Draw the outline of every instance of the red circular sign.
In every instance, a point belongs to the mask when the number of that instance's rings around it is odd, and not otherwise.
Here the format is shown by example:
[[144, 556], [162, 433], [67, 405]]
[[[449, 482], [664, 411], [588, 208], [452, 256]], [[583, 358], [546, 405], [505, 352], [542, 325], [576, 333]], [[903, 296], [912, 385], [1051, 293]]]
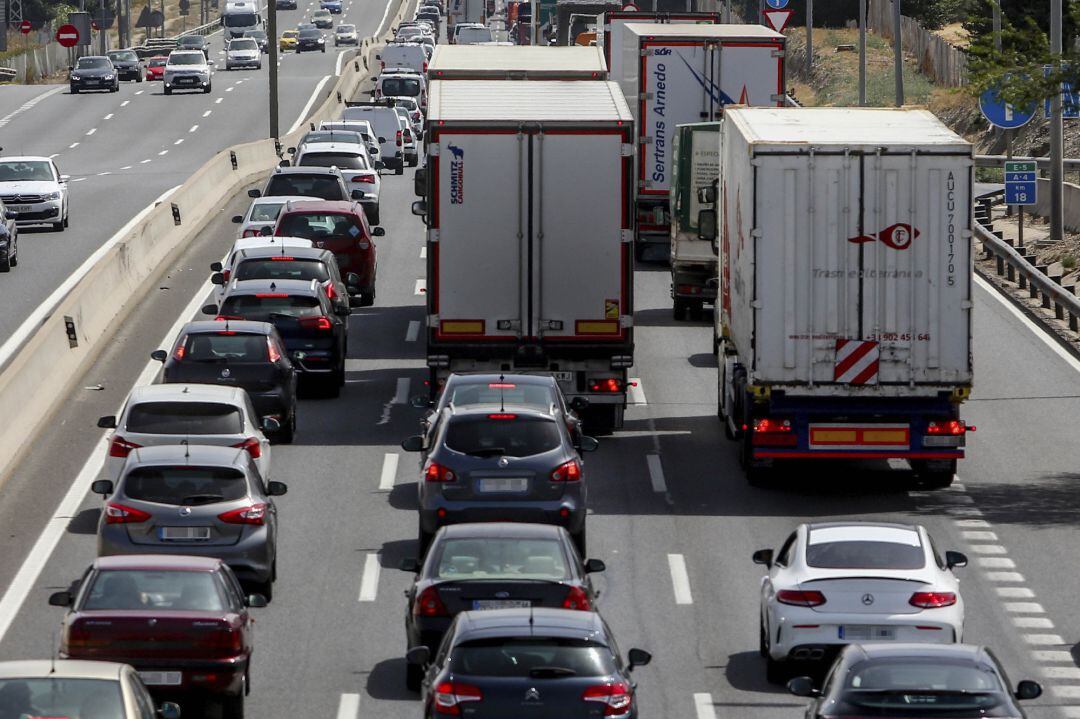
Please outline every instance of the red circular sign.
[[97, 22], [93, 20], [91, 24], [92, 30], [96, 31], [100, 30], [100, 28]]
[[32, 28], [30, 21], [25, 20], [20, 23], [20, 32], [23, 34], [28, 34], [31, 32]]
[[78, 30], [74, 25], [66, 24], [58, 28], [56, 35], [57, 42], [64, 47], [73, 47], [78, 44], [80, 38]]

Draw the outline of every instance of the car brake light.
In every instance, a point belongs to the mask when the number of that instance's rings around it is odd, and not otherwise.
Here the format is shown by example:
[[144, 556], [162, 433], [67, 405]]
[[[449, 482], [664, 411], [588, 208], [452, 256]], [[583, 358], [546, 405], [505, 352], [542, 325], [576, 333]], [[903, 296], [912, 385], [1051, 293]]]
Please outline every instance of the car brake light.
[[460, 703], [481, 701], [483, 696], [479, 687], [455, 681], [445, 681], [437, 685], [435, 689], [434, 702], [435, 707], [440, 713], [452, 715], [461, 715]]
[[295, 257], [287, 256], [275, 256], [270, 258], [273, 261], [293, 261]]
[[516, 388], [516, 384], [510, 383], [489, 383], [488, 387], [492, 389], [512, 389]]
[[569, 590], [563, 602], [562, 607], [566, 609], [590, 611], [591, 607], [589, 599], [587, 595], [583, 589], [574, 585]]
[[448, 616], [449, 612], [440, 597], [437, 590], [433, 585], [424, 590], [419, 594], [414, 602], [412, 609], [413, 616], [430, 617], [435, 617]]
[[777, 592], [776, 598], [780, 603], [797, 606], [812, 607], [819, 606], [825, 604], [826, 600], [823, 594], [819, 591], [781, 590]]
[[428, 63], [429, 62], [425, 61], [423, 63], [423, 70], [426, 72], [428, 68]]
[[955, 593], [949, 592], [916, 592], [910, 598], [909, 603], [913, 606], [921, 608], [941, 608], [955, 605], [957, 600]]
[[336, 292], [333, 282], [328, 282], [325, 287], [328, 299], [332, 299], [336, 296]]
[[554, 482], [573, 482], [580, 481], [582, 476], [581, 467], [577, 459], [573, 459], [561, 465], [551, 472], [550, 476], [550, 480]]
[[400, 146], [401, 144], [402, 146], [402, 133], [399, 129], [396, 133], [396, 144]]
[[280, 361], [281, 357], [279, 352], [271, 338], [267, 336], [267, 343], [268, 357], [270, 362], [273, 363]]
[[183, 359], [186, 353], [186, 345], [187, 335], [181, 336], [181, 338], [173, 354], [174, 359], [178, 360], [178, 361]]
[[261, 457], [261, 443], [254, 437], [250, 437], [241, 442], [230, 446], [232, 447], [246, 450], [251, 456], [254, 459]]
[[374, 183], [376, 180], [374, 174], [360, 174], [353, 177], [351, 181], [357, 183]]
[[105, 518], [106, 524], [117, 524], [140, 523], [147, 521], [152, 517], [150, 513], [119, 504], [113, 503], [108, 503], [105, 508]]
[[425, 482], [451, 482], [456, 481], [456, 477], [453, 471], [444, 466], [434, 462], [429, 462], [426, 467], [424, 473]]
[[948, 420], [941, 422], [930, 421], [927, 426], [926, 434], [931, 435], [963, 435], [967, 431], [976, 429], [973, 427], [968, 427], [963, 420]]
[[[245, 238], [259, 236], [260, 232], [254, 229], [248, 229], [243, 232], [242, 236]], [[225, 274], [227, 278], [227, 270], [224, 274]]]
[[586, 688], [582, 695], [582, 700], [588, 702], [597, 702], [605, 705], [603, 716], [617, 716], [626, 714], [632, 701], [631, 689], [627, 683], [619, 681], [596, 685]]
[[321, 331], [327, 331], [332, 329], [332, 324], [328, 318], [324, 316], [316, 316], [318, 317], [300, 318], [299, 323], [300, 327], [307, 329], [311, 329]]
[[594, 392], [605, 392], [616, 393], [622, 391], [622, 382], [616, 378], [609, 378], [605, 379], [595, 379], [590, 384], [590, 390]]
[[126, 440], [120, 436], [115, 434], [110, 444], [109, 456], [120, 458], [127, 457], [132, 450], [140, 448], [141, 445]]
[[237, 524], [264, 525], [267, 504], [263, 503], [255, 503], [255, 504], [226, 512], [218, 515], [218, 519], [226, 523]]
[[254, 296], [261, 299], [268, 298], [287, 298], [290, 296], [286, 293], [256, 293]]
[[241, 320], [245, 319], [241, 316], [235, 315], [219, 315], [214, 318], [216, 322], [217, 321]]
[[517, 414], [502, 413], [497, 413], [493, 414], [489, 414], [487, 419], [498, 420], [514, 420], [517, 418]]

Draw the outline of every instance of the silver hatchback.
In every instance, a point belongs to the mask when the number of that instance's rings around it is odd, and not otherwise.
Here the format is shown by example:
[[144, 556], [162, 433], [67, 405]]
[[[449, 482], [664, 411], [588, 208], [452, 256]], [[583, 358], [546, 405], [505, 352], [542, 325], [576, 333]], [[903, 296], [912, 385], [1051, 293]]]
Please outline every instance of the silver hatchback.
[[249, 454], [242, 449], [196, 445], [168, 445], [132, 450], [115, 485], [110, 479], [93, 482], [92, 490], [105, 498], [106, 503], [98, 524], [98, 556], [141, 554], [170, 554], [203, 556], [222, 559], [251, 590], [270, 599], [276, 572], [277, 510], [272, 497], [285, 495], [288, 486], [279, 482], [266, 482]]

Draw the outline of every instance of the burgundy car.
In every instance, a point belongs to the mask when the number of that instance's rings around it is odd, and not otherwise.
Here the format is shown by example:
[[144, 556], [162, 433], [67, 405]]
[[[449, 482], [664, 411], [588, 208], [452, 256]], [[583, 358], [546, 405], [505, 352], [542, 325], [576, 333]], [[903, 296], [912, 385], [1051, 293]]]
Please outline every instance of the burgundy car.
[[70, 608], [62, 623], [61, 658], [113, 661], [133, 665], [152, 692], [161, 696], [182, 695], [195, 699], [214, 698], [220, 701], [225, 717], [242, 717], [252, 651], [252, 622], [247, 608], [267, 605], [262, 595], [244, 596], [235, 575], [220, 559], [190, 556], [130, 555], [98, 558], [70, 591], [53, 593], [49, 604]]
[[314, 201], [289, 201], [279, 214], [274, 234], [312, 240], [315, 247], [328, 249], [334, 254], [342, 274], [354, 273], [360, 278], [359, 293], [362, 307], [374, 304], [377, 261], [374, 237], [384, 235], [384, 230], [380, 227], [370, 228], [361, 204], [357, 202], [312, 200]]

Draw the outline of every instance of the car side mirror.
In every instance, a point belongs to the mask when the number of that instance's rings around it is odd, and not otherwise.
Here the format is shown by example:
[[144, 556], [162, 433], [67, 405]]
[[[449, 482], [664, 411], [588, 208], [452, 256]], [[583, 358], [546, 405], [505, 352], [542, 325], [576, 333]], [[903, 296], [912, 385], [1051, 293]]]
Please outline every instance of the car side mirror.
[[220, 272], [223, 270], [223, 266], [221, 262], [214, 262], [210, 264], [210, 268], [212, 272]]
[[180, 719], [181, 715], [181, 709], [178, 704], [171, 702], [163, 702], [156, 711], [156, 715], [162, 719]]
[[260, 594], [249, 594], [244, 601], [245, 606], [252, 608], [263, 608], [268, 606], [268, 601], [264, 595]]
[[415, 171], [414, 176], [414, 194], [419, 197], [424, 197], [427, 193], [427, 168], [420, 168]]
[[385, 228], [380, 226], [376, 226], [371, 229], [372, 236], [377, 237], [382, 237], [386, 235]]
[[434, 406], [434, 402], [425, 395], [418, 395], [413, 397], [410, 401], [411, 407], [418, 409], [428, 409]]
[[417, 452], [422, 451], [423, 447], [424, 439], [422, 435], [415, 435], [409, 437], [402, 441], [401, 446], [405, 451], [412, 452]]
[[261, 423], [261, 427], [263, 431], [273, 433], [281, 430], [281, 423], [276, 418], [270, 417], [263, 417]]
[[418, 200], [411, 203], [411, 208], [412, 214], [419, 216], [427, 216], [427, 206], [425, 200]]
[[73, 72], [74, 67], [69, 65], [68, 69], [70, 73], [72, 70]]
[[1042, 693], [1042, 688], [1039, 683], [1031, 680], [1023, 680], [1018, 683], [1014, 696], [1019, 700], [1029, 700], [1038, 698]]
[[629, 650], [627, 657], [628, 659], [628, 670], [633, 670], [635, 667], [648, 665], [651, 662], [652, 656], [649, 652], [637, 648], [633, 648]]
[[291, 155], [296, 153], [296, 148], [294, 147], [290, 147], [288, 148], [287, 149], [287, 153]]
[[590, 406], [590, 400], [586, 397], [579, 396], [574, 398], [570, 401], [570, 408], [576, 412], [580, 412]]
[[754, 552], [752, 556], [752, 561], [756, 564], [760, 564], [771, 568], [773, 561], [773, 549], [762, 549]]
[[813, 680], [807, 676], [801, 676], [790, 679], [787, 683], [787, 688], [790, 693], [796, 696], [803, 697], [813, 697], [818, 696], [820, 692], [814, 687]]
[[415, 558], [408, 557], [402, 559], [399, 564], [399, 570], [415, 574], [419, 573], [421, 566], [419, 561]]
[[378, 139], [379, 143], [382, 144], [386, 143], [386, 139], [384, 137], [380, 136]]
[[606, 565], [601, 559], [590, 558], [585, 561], [584, 568], [586, 573], [598, 573], [606, 571]]
[[373, 77], [369, 79], [373, 82], [377, 82], [378, 80], [378, 78], [377, 77]]
[[362, 200], [365, 198], [365, 194], [363, 190], [357, 189], [353, 189], [350, 194], [351, 199], [356, 200]]
[[160, 349], [151, 352], [150, 356], [152, 360], [157, 361], [164, 363], [167, 358], [167, 351]]
[[117, 426], [117, 418], [113, 415], [99, 417], [97, 423], [97, 427], [107, 429], [115, 429]]
[[218, 306], [215, 304], [210, 304], [205, 306], [201, 310], [203, 314], [208, 315], [218, 315]]
[[267, 487], [268, 496], [284, 496], [288, 491], [288, 485], [279, 481], [269, 481]]
[[703, 204], [713, 204], [716, 200], [716, 188], [713, 186], [708, 186], [706, 187], [702, 187], [697, 190], [698, 201]]
[[377, 59], [381, 60], [381, 55], [382, 54], [378, 53], [375, 55], [375, 59]]
[[243, 216], [239, 215], [238, 215], [231, 217], [231, 222], [235, 224], [239, 224], [243, 222]]
[[70, 607], [73, 603], [73, 597], [71, 593], [67, 591], [61, 591], [50, 594], [48, 602], [50, 606], [65, 607]]
[[430, 657], [430, 651], [428, 647], [421, 645], [410, 648], [406, 654], [406, 661], [410, 664], [416, 666], [425, 666], [429, 663]]
[[580, 439], [580, 443], [578, 449], [583, 452], [592, 452], [597, 450], [599, 446], [599, 442], [596, 438], [589, 436], [582, 436]]
[[225, 283], [224, 274], [220, 272], [216, 272], [211, 275], [210, 280], [212, 284], [220, 286], [224, 286]]
[[[381, 170], [386, 168], [385, 162], [381, 160], [377, 160], [373, 163], [376, 170]], [[375, 154], [374, 150], [371, 154]]]
[[110, 496], [114, 490], [114, 486], [112, 480], [96, 480], [91, 484], [91, 489], [94, 494], [98, 494], [104, 497]]
[[705, 241], [712, 241], [716, 239], [717, 235], [717, 215], [715, 209], [703, 209], [698, 211], [698, 239]]
[[291, 162], [287, 159], [281, 159], [278, 164], [279, 167], [289, 167]]
[[252, 198], [257, 198], [261, 196], [261, 191], [255, 188], [248, 190], [248, 196]]
[[945, 557], [947, 569], [951, 569], [961, 567], [966, 567], [968, 563], [968, 557], [963, 553], [955, 551], [947, 551]]

